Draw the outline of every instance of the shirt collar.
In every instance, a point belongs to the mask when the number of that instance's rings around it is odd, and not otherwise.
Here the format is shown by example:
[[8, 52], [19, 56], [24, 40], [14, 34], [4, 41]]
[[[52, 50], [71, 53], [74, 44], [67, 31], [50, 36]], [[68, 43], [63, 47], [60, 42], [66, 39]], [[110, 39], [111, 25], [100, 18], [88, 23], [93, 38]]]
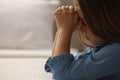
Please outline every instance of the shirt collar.
[[105, 46], [113, 43], [115, 41], [112, 40], [108, 40], [106, 41], [101, 44], [96, 46], [94, 49], [95, 52], [99, 51], [99, 50]]

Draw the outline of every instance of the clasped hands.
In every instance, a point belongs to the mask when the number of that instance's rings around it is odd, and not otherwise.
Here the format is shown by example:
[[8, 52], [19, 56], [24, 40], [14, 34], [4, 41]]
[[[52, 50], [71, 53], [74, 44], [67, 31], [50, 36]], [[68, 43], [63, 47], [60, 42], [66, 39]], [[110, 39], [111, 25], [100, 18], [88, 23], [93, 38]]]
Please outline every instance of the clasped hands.
[[58, 7], [57, 9], [53, 11], [53, 16], [56, 22], [57, 28], [58, 29], [70, 31], [74, 32], [76, 30], [80, 28], [79, 26], [80, 26], [81, 21], [79, 16], [77, 12], [77, 10], [76, 12], [73, 6], [61, 6], [63, 7]]

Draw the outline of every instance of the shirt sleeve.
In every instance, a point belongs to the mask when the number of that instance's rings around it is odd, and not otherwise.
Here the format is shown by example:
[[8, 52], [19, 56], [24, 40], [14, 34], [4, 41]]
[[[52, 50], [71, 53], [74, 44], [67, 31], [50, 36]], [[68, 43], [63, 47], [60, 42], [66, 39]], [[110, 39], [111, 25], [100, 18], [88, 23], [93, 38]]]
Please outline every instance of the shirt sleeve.
[[[92, 48], [88, 48], [90, 47], [87, 48], [82, 52], [78, 54], [73, 56], [72, 54], [68, 53], [66, 53], [62, 55], [51, 58], [50, 56], [46, 62], [45, 67], [45, 71], [48, 72], [52, 73], [52, 71], [50, 67], [52, 65], [57, 62], [61, 62], [60, 61], [65, 59], [62, 58], [64, 58], [69, 61], [70, 61], [71, 64], [71, 61], [75, 59], [82, 58], [88, 54], [91, 53]], [[51, 63], [52, 60], [50, 59], [53, 59], [53, 62]], [[59, 57], [60, 57], [60, 58], [59, 59]]]
[[[49, 72], [52, 72], [53, 76], [53, 79], [60, 80], [95, 80], [103, 77], [108, 75], [112, 75], [112, 74], [117, 72], [120, 71], [119, 66], [120, 68], [120, 62], [118, 62], [120, 59], [119, 60], [120, 55], [117, 55], [117, 56], [109, 54], [110, 55], [105, 54], [106, 52], [107, 51], [101, 52], [106, 55], [98, 55], [100, 56], [96, 55], [100, 53], [93, 54], [89, 54], [85, 55], [82, 57], [78, 59], [74, 59], [74, 56], [71, 54], [63, 54], [59, 56], [56, 56], [50, 59], [49, 60], [46, 64], [46, 67], [50, 67], [45, 69]], [[112, 53], [115, 51], [111, 52]], [[48, 69], [50, 70], [47, 70]]]
[[[65, 60], [65, 63], [67, 61], [67, 62], [70, 62], [68, 63], [69, 64], [71, 63], [71, 61], [73, 61], [74, 58], [72, 54], [66, 53], [59, 56], [56, 56], [52, 58], [50, 56], [45, 65], [45, 70], [46, 72], [51, 72], [51, 73], [54, 73], [52, 72], [52, 69], [56, 63], [57, 64], [57, 63], [61, 65], [61, 64], [64, 64], [64, 60]], [[66, 64], [67, 65], [67, 64]], [[59, 68], [59, 67], [58, 68]]]

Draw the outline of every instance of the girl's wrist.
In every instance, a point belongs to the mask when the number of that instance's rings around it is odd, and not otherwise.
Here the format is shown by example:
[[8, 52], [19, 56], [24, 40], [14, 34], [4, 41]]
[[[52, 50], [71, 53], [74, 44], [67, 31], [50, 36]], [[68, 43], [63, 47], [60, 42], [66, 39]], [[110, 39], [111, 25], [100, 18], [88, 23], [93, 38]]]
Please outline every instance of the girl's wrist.
[[74, 31], [74, 29], [62, 28], [58, 28], [57, 31], [69, 33], [73, 33]]

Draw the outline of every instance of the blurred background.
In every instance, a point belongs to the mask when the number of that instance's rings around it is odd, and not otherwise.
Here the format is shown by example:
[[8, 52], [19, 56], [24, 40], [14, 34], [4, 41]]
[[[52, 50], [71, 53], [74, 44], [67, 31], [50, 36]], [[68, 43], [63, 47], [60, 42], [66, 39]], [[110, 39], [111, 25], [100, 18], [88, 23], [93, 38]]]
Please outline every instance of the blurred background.
[[[52, 15], [52, 11], [58, 7], [58, 6], [65, 5], [72, 5], [72, 0], [0, 0], [0, 80], [52, 80], [52, 78], [51, 74], [45, 72], [44, 70], [44, 66], [45, 62], [50, 55], [51, 54], [51, 50], [55, 35], [56, 31], [56, 27], [55, 22]], [[82, 45], [81, 47], [78, 39], [76, 33], [74, 33], [72, 40], [71, 47], [71, 51], [72, 49], [73, 53], [80, 51], [84, 48], [83, 47]]]

